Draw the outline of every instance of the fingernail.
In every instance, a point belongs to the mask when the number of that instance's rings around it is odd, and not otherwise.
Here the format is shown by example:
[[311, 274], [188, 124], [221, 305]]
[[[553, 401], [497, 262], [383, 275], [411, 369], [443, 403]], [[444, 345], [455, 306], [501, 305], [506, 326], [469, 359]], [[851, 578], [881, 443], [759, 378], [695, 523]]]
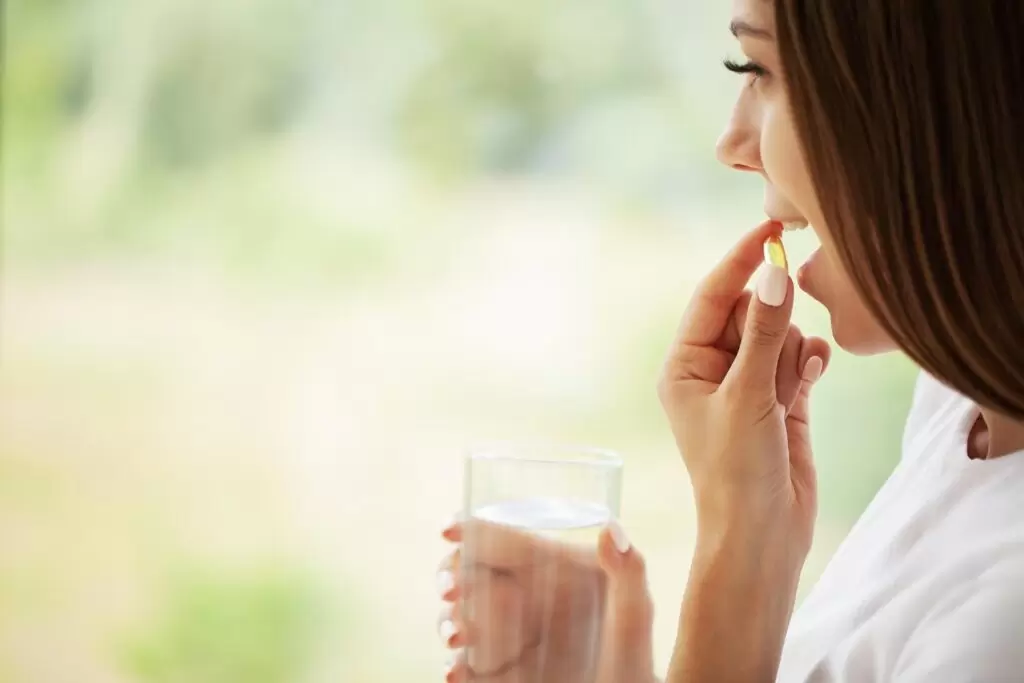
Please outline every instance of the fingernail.
[[443, 598], [449, 594], [455, 587], [455, 579], [453, 573], [450, 571], [445, 570], [438, 573], [437, 578], [437, 589], [441, 597]]
[[812, 356], [806, 363], [802, 375], [802, 379], [807, 382], [812, 383], [816, 382], [820, 378], [823, 368], [823, 360], [818, 356]]
[[757, 283], [757, 294], [759, 299], [768, 306], [777, 307], [783, 304], [788, 290], [788, 274], [784, 269], [774, 265], [765, 264], [762, 268]]
[[458, 632], [458, 630], [454, 622], [450, 620], [445, 620], [440, 627], [440, 636], [443, 643], [447, 646], [451, 646]]
[[614, 545], [620, 554], [626, 553], [630, 549], [631, 544], [625, 531], [621, 525], [617, 520], [613, 519], [608, 523], [608, 527]]
[[455, 530], [456, 526], [461, 522], [461, 515], [457, 513], [449, 520], [442, 530], [442, 536], [446, 537], [451, 534], [451, 532]]

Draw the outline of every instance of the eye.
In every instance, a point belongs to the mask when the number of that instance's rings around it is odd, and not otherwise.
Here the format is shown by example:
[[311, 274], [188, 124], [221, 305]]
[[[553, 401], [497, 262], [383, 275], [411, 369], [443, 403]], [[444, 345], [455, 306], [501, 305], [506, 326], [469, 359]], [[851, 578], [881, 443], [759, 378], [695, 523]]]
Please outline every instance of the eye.
[[749, 60], [743, 63], [739, 63], [730, 59], [726, 59], [723, 63], [726, 69], [733, 73], [743, 75], [751, 75], [750, 85], [754, 85], [758, 80], [769, 75], [769, 72], [764, 67], [757, 63]]

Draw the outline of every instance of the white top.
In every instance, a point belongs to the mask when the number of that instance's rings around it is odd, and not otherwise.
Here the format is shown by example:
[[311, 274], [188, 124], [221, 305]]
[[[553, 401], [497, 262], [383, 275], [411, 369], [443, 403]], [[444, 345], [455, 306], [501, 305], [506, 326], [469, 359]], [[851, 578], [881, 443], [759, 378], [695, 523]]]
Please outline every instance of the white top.
[[995, 683], [1024, 681], [1024, 452], [986, 461], [968, 459], [965, 440], [979, 412], [972, 402], [922, 372], [917, 384], [903, 440], [903, 458], [840, 547], [791, 622], [779, 672], [778, 683], [867, 683], [878, 681], [901, 683]]

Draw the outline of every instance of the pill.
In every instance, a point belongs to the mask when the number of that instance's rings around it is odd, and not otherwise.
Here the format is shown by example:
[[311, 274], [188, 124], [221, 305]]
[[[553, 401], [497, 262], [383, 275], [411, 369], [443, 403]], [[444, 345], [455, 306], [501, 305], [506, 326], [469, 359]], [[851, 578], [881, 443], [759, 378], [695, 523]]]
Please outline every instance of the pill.
[[788, 272], [788, 261], [781, 236], [773, 235], [764, 242], [764, 254], [766, 262], [784, 269]]

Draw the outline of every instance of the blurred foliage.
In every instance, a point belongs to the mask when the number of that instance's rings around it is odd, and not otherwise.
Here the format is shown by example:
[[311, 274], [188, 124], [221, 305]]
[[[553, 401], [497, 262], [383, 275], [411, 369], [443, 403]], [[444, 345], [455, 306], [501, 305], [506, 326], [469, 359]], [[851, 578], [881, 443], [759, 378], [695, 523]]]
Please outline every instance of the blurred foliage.
[[[253, 575], [213, 575], [193, 573], [175, 582], [166, 595], [165, 601], [154, 621], [131, 638], [123, 657], [126, 668], [135, 680], [154, 683], [294, 683], [308, 673], [327, 632], [329, 614], [326, 600], [315, 582], [297, 572]], [[335, 633], [334, 647], [344, 648], [344, 633]]]
[[428, 4], [428, 26], [433, 38], [433, 49], [404, 101], [400, 121], [405, 140], [420, 158], [438, 164], [513, 170], [557, 160], [558, 152], [571, 142], [572, 131], [593, 111], [643, 95], [659, 97], [666, 95], [666, 75], [650, 42], [644, 40], [643, 5], [612, 0], [570, 0], [556, 5], [540, 0], [511, 3], [498, 0], [436, 0]]
[[[531, 173], [589, 182], [608, 197], [668, 206], [698, 195], [722, 177], [703, 172], [713, 160], [707, 142], [694, 133], [713, 129], [719, 98], [692, 95], [693, 86], [678, 79], [679, 48], [662, 39], [654, 4], [621, 0], [572, 0], [562, 3], [447, 0], [243, 1], [12, 0], [8, 13], [4, 166], [15, 243], [38, 255], [118, 248], [144, 249], [167, 244], [167, 226], [217, 236], [239, 223], [257, 231], [309, 203], [308, 188], [278, 186], [269, 191], [276, 201], [269, 217], [254, 222], [245, 216], [184, 216], [179, 211], [209, 179], [238, 176], [234, 183], [253, 193], [253, 164], [264, 172], [285, 162], [289, 142], [314, 135], [321, 153], [342, 170], [369, 154], [391, 174], [418, 169], [419, 180], [472, 183], [483, 173]], [[304, 255], [317, 254], [325, 235], [301, 217], [289, 226], [289, 239], [310, 244]], [[335, 233], [367, 230], [351, 206], [349, 221], [333, 213]], [[341, 205], [358, 200], [359, 190], [340, 179]], [[233, 258], [234, 243], [215, 243], [215, 253]]]

